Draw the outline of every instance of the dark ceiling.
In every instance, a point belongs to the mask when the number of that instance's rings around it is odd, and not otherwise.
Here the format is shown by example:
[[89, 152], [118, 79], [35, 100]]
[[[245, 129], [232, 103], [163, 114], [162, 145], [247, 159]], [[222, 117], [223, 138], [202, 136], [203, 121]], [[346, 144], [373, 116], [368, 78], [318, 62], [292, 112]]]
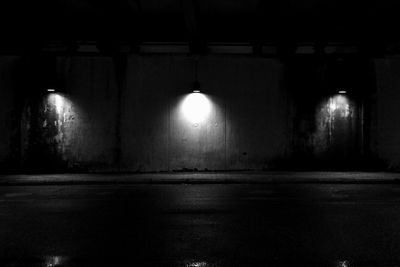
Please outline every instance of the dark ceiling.
[[363, 1], [339, 0], [276, 0], [272, 1], [256, 0], [91, 0], [40, 0], [36, 1], [16, 0], [7, 0], [0, 3], [2, 14], [0, 18], [2, 30], [3, 44], [14, 44], [23, 42], [30, 45], [50, 40], [74, 41], [79, 40], [117, 40], [134, 44], [145, 42], [188, 42], [201, 45], [210, 42], [247, 42], [257, 44], [272, 42], [282, 43], [289, 42], [304, 42], [325, 43], [329, 42], [362, 43], [376, 46], [399, 42], [400, 5], [394, 1], [383, 0]]

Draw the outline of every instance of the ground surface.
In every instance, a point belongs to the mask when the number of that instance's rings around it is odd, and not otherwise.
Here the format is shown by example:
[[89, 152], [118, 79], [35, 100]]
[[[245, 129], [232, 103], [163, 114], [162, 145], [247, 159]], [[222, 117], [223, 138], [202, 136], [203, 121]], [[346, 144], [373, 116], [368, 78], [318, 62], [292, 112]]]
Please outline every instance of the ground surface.
[[140, 184], [163, 183], [171, 184], [190, 183], [198, 184], [205, 183], [234, 183], [238, 184], [251, 183], [400, 183], [400, 173], [378, 172], [258, 172], [252, 171], [250, 172], [181, 172], [153, 173], [107, 174], [53, 174], [21, 175], [0, 175], [0, 185], [29, 185], [70, 184]]
[[0, 187], [0, 266], [228, 266], [400, 266], [400, 184], [326, 184], [267, 184], [169, 184], [137, 185], [130, 184], [76, 185], [17, 185]]

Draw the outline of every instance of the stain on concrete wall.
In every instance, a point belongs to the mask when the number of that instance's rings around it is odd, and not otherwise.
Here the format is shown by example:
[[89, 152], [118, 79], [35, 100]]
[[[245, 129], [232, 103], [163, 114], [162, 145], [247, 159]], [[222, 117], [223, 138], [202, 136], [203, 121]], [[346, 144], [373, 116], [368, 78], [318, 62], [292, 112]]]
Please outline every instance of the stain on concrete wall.
[[65, 77], [66, 83], [64, 88], [55, 88], [55, 92], [48, 93], [45, 88], [38, 88], [36, 96], [32, 98], [26, 108], [22, 125], [23, 141], [25, 152], [24, 156], [28, 170], [41, 171], [45, 170], [52, 171], [68, 170], [85, 171], [102, 171], [115, 170], [115, 131], [116, 97], [117, 93], [115, 81], [114, 65], [112, 59], [108, 58], [74, 57], [58, 58], [58, 71]]
[[[290, 92], [289, 112], [293, 142], [291, 146], [293, 158], [291, 164], [295, 169], [328, 169], [335, 170], [376, 168], [379, 164], [369, 164], [375, 159], [370, 148], [372, 123], [371, 124], [374, 88], [372, 65], [369, 59], [353, 56], [343, 57], [318, 58], [314, 57], [310, 58], [299, 57], [286, 62], [287, 74], [285, 81]], [[370, 120], [366, 122], [364, 118]]]
[[41, 171], [46, 170], [50, 171], [67, 170], [68, 156], [66, 152], [69, 144], [68, 135], [70, 130], [76, 127], [74, 123], [76, 116], [71, 103], [67, 97], [60, 93], [50, 93], [43, 96], [38, 103], [31, 103], [25, 112], [24, 119], [22, 126], [27, 140], [23, 141], [26, 145], [26, 162], [28, 170]]
[[349, 167], [354, 165], [354, 161], [359, 154], [360, 148], [360, 143], [359, 136], [361, 124], [359, 118], [359, 109], [349, 96], [340, 94], [327, 97], [321, 102], [316, 111], [316, 127], [313, 136], [313, 146], [315, 155], [318, 160], [328, 165], [332, 163], [337, 167]]
[[94, 171], [110, 171], [117, 170], [116, 154], [117, 152], [116, 129], [115, 124], [118, 111], [117, 103], [118, 91], [114, 60], [106, 57], [73, 57], [64, 59], [66, 67], [64, 70], [66, 74], [66, 93], [70, 98], [75, 119], [74, 127], [71, 127], [66, 138], [67, 142], [66, 153], [70, 160], [69, 164], [78, 169], [86, 169]]

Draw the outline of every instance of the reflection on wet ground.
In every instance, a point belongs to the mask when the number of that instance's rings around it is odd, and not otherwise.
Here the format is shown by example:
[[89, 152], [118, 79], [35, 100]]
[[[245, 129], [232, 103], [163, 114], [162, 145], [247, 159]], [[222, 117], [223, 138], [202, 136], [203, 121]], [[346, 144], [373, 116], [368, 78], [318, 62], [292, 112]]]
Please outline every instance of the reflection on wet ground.
[[49, 256], [45, 257], [45, 262], [44, 266], [47, 267], [63, 266], [64, 265], [67, 263], [66, 259], [67, 259], [66, 257], [58, 256]]
[[341, 260], [317, 262], [310, 261], [306, 262], [292, 260], [282, 261], [249, 262], [235, 262], [227, 260], [208, 261], [196, 260], [166, 261], [155, 261], [150, 259], [147, 261], [135, 261], [131, 259], [130, 261], [121, 261], [121, 259], [113, 261], [110, 259], [106, 260], [96, 259], [73, 259], [63, 256], [46, 256], [42, 258], [18, 260], [14, 259], [3, 262], [0, 262], [0, 266], [9, 267], [58, 267], [99, 266], [103, 267], [108, 266], [161, 266], [194, 267], [217, 267], [240, 266], [271, 266], [282, 267], [287, 266], [306, 267], [362, 267], [385, 266], [400, 266], [400, 262], [355, 262], [348, 260]]
[[192, 262], [185, 264], [187, 267], [201, 267], [212, 266], [216, 266], [215, 264], [211, 264], [204, 261], [192, 261]]
[[18, 258], [14, 258], [4, 259], [0, 262], [0, 266], [9, 267], [26, 267], [30, 266], [35, 267], [55, 267], [60, 266], [58, 267], [71, 266], [76, 266], [74, 265], [69, 265], [73, 263], [68, 259], [70, 258], [63, 256], [43, 256], [45, 257]]
[[307, 185], [198, 185], [84, 186], [22, 186], [0, 187], [0, 267], [20, 267], [165, 266], [199, 267], [252, 266], [318, 266], [335, 267], [400, 266], [400, 185], [339, 184]]

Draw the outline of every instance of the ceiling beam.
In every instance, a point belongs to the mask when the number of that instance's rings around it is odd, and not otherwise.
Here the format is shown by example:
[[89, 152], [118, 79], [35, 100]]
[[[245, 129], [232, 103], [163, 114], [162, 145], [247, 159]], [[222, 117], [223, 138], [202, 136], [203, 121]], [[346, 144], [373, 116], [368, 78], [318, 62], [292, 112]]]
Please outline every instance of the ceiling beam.
[[206, 42], [202, 36], [199, 24], [200, 21], [199, 16], [199, 4], [197, 0], [181, 0], [181, 4], [183, 11], [185, 20], [186, 28], [188, 33], [189, 43], [190, 52], [196, 54], [200, 53], [204, 53], [206, 49]]
[[142, 5], [140, 1], [141, 0], [126, 0], [131, 14], [132, 14], [132, 24], [136, 25], [135, 30], [136, 28], [135, 38], [128, 40], [130, 41], [131, 49], [134, 52], [139, 52], [140, 50], [140, 46], [143, 42], [143, 12]]

